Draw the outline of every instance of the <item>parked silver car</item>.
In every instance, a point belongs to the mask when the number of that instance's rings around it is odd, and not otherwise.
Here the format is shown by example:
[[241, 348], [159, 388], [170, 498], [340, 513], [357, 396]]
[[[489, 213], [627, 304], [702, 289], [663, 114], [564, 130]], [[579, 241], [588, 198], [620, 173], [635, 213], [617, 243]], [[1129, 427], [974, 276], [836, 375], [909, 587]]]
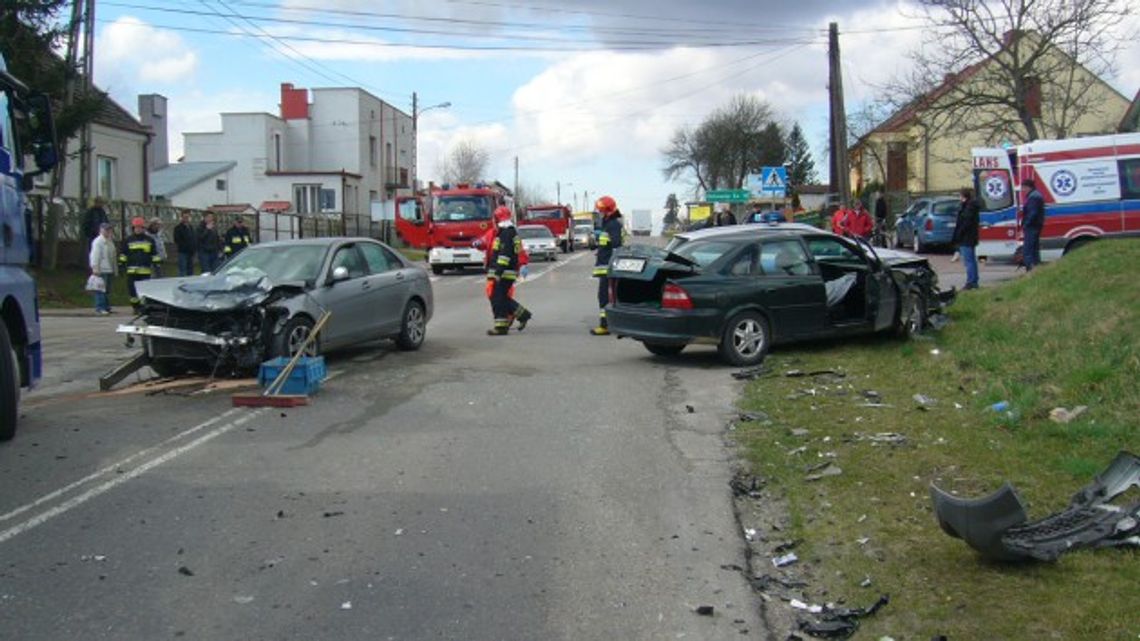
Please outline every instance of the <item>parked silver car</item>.
[[556, 239], [550, 229], [542, 225], [520, 225], [517, 230], [523, 246], [532, 261], [540, 259], [550, 261], [556, 260], [558, 248]]
[[574, 246], [577, 247], [587, 248], [591, 250], [596, 249], [596, 239], [593, 226], [590, 224], [575, 224], [573, 229], [574, 239]]
[[216, 273], [193, 277], [145, 281], [136, 284], [144, 309], [134, 324], [119, 325], [118, 332], [141, 340], [151, 367], [162, 376], [191, 371], [217, 372], [250, 371], [272, 357], [296, 354], [324, 311], [330, 312], [330, 319], [315, 341], [304, 351], [309, 355], [379, 338], [392, 338], [400, 349], [415, 350], [423, 343], [433, 310], [433, 293], [428, 273], [383, 243], [363, 238], [319, 238], [266, 243], [248, 247], [224, 264]]

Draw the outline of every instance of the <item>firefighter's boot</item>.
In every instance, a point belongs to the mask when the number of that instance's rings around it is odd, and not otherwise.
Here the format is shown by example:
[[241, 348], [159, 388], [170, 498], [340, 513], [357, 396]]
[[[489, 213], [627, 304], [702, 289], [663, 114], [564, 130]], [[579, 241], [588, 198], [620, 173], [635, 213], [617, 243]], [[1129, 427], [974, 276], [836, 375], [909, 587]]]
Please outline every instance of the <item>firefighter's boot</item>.
[[599, 325], [590, 331], [591, 335], [598, 336], [604, 336], [609, 335], [608, 324], [604, 310], [599, 317]]
[[516, 319], [518, 323], [518, 331], [522, 331], [526, 328], [528, 323], [531, 319], [533, 315], [529, 309], [523, 308], [518, 315]]
[[487, 335], [492, 336], [502, 336], [508, 334], [510, 322], [508, 319], [495, 319], [493, 328], [487, 330]]

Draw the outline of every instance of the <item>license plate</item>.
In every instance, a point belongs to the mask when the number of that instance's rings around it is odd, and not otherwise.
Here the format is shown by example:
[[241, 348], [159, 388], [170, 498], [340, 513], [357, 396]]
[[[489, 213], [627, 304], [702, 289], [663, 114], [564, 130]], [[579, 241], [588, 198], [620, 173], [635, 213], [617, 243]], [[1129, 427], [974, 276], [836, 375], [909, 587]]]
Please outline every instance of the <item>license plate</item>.
[[458, 253], [454, 255], [454, 258], [458, 260], [465, 260], [469, 258], [469, 254], [460, 254]]
[[615, 271], [641, 273], [645, 267], [646, 261], [642, 259], [622, 258], [615, 261], [613, 265], [613, 270]]

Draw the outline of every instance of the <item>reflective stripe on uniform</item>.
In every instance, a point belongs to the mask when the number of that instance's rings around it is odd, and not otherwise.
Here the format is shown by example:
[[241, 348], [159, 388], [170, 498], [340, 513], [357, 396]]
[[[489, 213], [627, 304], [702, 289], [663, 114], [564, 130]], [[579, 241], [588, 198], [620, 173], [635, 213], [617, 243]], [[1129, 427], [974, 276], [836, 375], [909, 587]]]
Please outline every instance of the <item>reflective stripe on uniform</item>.
[[510, 259], [506, 256], [499, 256], [497, 259], [497, 264], [499, 265], [506, 266], [510, 264]]
[[599, 267], [595, 267], [592, 275], [595, 277], [608, 276], [608, 267], [604, 266]]
[[599, 236], [597, 240], [598, 244], [602, 246], [608, 246], [611, 241], [610, 235], [606, 232], [602, 232]]
[[604, 309], [600, 311], [599, 316], [601, 318], [606, 318], [606, 312]]
[[128, 243], [128, 251], [145, 251], [149, 253], [153, 251], [153, 244], [148, 241], [137, 241]]
[[492, 245], [492, 250], [495, 251], [499, 250], [501, 247], [501, 242], [499, 237], [496, 237], [493, 242]]
[[152, 271], [150, 267], [134, 266], [129, 266], [127, 269], [127, 275], [151, 275]]

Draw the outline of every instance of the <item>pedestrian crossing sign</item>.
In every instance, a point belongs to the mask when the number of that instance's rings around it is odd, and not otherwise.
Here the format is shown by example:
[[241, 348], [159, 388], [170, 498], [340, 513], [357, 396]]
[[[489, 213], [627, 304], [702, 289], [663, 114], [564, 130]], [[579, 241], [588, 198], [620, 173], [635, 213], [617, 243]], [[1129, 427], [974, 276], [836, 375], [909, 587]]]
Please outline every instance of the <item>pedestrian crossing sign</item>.
[[755, 197], [783, 198], [786, 192], [787, 178], [786, 167], [763, 167], [760, 174], [753, 174], [748, 177], [747, 184]]

